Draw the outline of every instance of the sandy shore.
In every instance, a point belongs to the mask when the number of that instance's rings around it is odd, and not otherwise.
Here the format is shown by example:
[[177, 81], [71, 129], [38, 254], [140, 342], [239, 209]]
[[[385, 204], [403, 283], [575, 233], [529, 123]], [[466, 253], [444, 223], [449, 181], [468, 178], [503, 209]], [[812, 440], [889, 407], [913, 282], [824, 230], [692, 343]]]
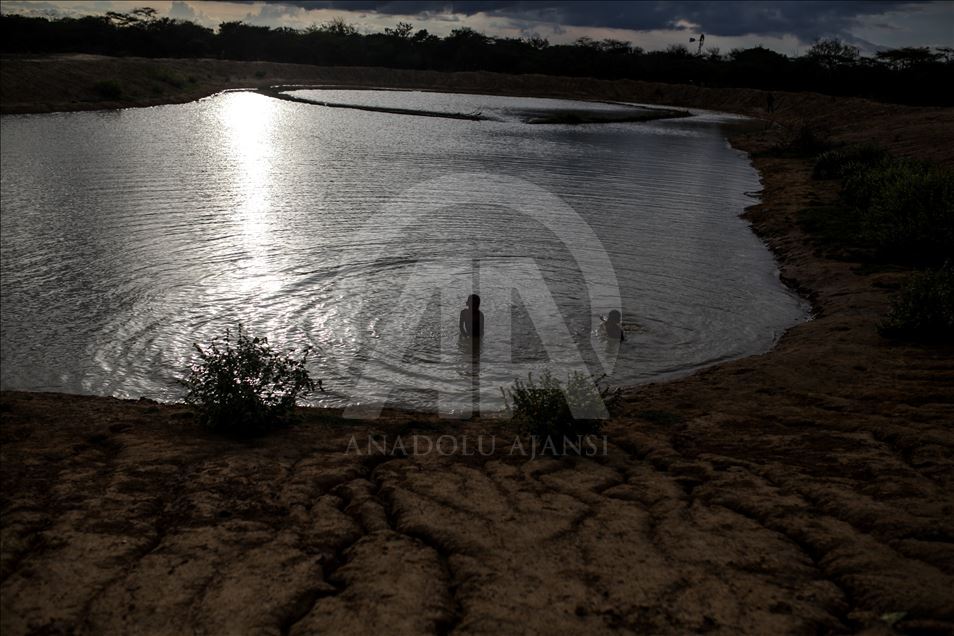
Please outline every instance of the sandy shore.
[[[794, 221], [797, 210], [835, 198], [835, 184], [810, 180], [810, 161], [766, 151], [806, 123], [840, 141], [876, 140], [896, 152], [954, 164], [954, 119], [950, 110], [909, 108], [813, 95], [776, 94], [777, 113], [764, 114], [765, 95], [754, 91], [478, 74], [408, 74], [372, 69], [346, 70], [314, 69], [325, 82], [401, 85], [508, 93], [610, 98], [739, 112], [766, 118], [733, 135], [733, 144], [751, 153], [764, 182], [763, 198], [745, 214], [778, 257], [784, 279], [811, 299], [817, 317], [788, 331], [772, 352], [711, 368], [681, 380], [629, 390], [622, 413], [609, 424], [606, 457], [531, 460], [510, 452], [512, 436], [499, 423], [448, 423], [404, 412], [366, 423], [339, 420], [333, 412], [304, 409], [300, 425], [256, 442], [233, 442], [202, 433], [185, 408], [103, 398], [5, 392], [0, 403], [2, 633], [407, 633], [682, 633], [952, 632], [954, 623], [954, 349], [896, 344], [881, 338], [875, 328], [904, 272], [880, 271], [822, 257]], [[352, 436], [363, 441], [370, 431], [392, 436], [499, 435], [493, 456], [394, 456], [346, 453]], [[9, 65], [3, 62], [4, 113], [7, 107]]]

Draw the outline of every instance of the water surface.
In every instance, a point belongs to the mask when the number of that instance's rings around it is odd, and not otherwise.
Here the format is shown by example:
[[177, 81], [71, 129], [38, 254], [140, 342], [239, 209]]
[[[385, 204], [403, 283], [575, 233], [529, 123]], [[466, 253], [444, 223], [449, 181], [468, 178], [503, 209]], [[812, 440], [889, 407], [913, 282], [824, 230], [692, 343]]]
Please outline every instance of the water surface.
[[[392, 403], [433, 409], [435, 390], [473, 375], [471, 354], [454, 346], [458, 312], [474, 285], [485, 299], [488, 335], [482, 347], [480, 383], [497, 386], [513, 379], [492, 362], [512, 359], [527, 368], [543, 367], [549, 354], [539, 332], [564, 329], [596, 374], [599, 317], [614, 307], [592, 305], [573, 249], [546, 223], [513, 209], [510, 189], [486, 186], [500, 179], [529, 184], [521, 196], [539, 193], [541, 210], [556, 199], [585, 221], [610, 259], [619, 288], [628, 339], [613, 355], [612, 382], [629, 385], [682, 374], [719, 361], [766, 351], [784, 330], [807, 315], [804, 304], [780, 284], [772, 256], [739, 217], [760, 182], [745, 156], [727, 145], [721, 125], [725, 117], [711, 114], [639, 124], [529, 126], [520, 117], [533, 110], [620, 107], [549, 100], [410, 92], [337, 90], [307, 95], [328, 101], [491, 114], [495, 121], [450, 120], [311, 106], [248, 93], [229, 93], [188, 104], [130, 110], [2, 117], [2, 319], [2, 388], [50, 390], [173, 400], [181, 398], [180, 379], [192, 356], [192, 342], [204, 342], [239, 321], [281, 347], [317, 346], [311, 369], [330, 389], [315, 402], [337, 404], [390, 399]], [[481, 263], [509, 261], [537, 263], [558, 312], [541, 318], [507, 282], [479, 275]], [[427, 275], [429, 262], [444, 288], [406, 289], [407, 281]], [[512, 323], [510, 338], [495, 337], [495, 325]], [[356, 388], [360, 377], [376, 379], [375, 388]], [[384, 211], [404, 210], [398, 221]]]

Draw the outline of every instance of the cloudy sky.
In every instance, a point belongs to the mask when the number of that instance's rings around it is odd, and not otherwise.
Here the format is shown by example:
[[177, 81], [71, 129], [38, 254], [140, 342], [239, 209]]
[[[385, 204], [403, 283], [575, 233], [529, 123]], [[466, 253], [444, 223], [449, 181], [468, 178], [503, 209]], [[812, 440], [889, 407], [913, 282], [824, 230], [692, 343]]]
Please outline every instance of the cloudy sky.
[[691, 37], [704, 32], [706, 48], [719, 47], [724, 53], [732, 48], [760, 44], [789, 55], [800, 54], [815, 38], [835, 36], [857, 45], [866, 53], [903, 46], [954, 46], [954, 0], [929, 2], [843, 1], [610, 2], [590, 1], [480, 1], [458, 2], [426, 1], [287, 1], [283, 2], [168, 0], [48, 0], [26, 1], [11, 0], [0, 3], [3, 12], [53, 16], [99, 14], [145, 6], [156, 8], [160, 14], [194, 21], [212, 27], [224, 21], [241, 20], [251, 24], [302, 28], [340, 17], [365, 32], [377, 32], [402, 20], [441, 36], [463, 25], [490, 35], [516, 37], [534, 34], [548, 38], [551, 43], [568, 42], [582, 36], [622, 39], [649, 50], [687, 42]]

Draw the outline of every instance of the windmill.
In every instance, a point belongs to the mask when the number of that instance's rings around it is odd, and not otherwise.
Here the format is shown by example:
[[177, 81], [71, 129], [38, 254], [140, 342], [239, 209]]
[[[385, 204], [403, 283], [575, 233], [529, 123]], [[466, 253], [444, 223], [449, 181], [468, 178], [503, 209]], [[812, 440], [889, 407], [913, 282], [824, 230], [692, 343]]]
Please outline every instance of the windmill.
[[[701, 55], [705, 37], [704, 34], [699, 34], [698, 41], [697, 55]], [[697, 38], [691, 37], [689, 41], [691, 43], [696, 42]]]

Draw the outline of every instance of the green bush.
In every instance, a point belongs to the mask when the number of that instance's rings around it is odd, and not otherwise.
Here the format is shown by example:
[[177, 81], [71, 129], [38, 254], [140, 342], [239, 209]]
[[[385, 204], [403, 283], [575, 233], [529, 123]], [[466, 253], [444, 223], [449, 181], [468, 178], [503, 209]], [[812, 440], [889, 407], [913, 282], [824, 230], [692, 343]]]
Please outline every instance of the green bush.
[[935, 164], [908, 159], [892, 158], [880, 148], [868, 145], [826, 152], [818, 156], [813, 171], [817, 178], [842, 178], [841, 201], [839, 205], [810, 208], [799, 212], [799, 222], [828, 252], [854, 259], [901, 264], [937, 267], [954, 253], [954, 172]]
[[939, 265], [954, 252], [954, 173], [929, 163], [903, 159], [896, 159], [855, 170], [844, 177], [842, 196], [846, 203], [861, 213], [861, 232], [864, 238], [874, 244], [881, 257], [910, 263]]
[[820, 180], [840, 178], [869, 166], [876, 165], [888, 159], [888, 155], [884, 148], [871, 144], [866, 144], [832, 150], [821, 153], [816, 159], [813, 169], [813, 177]]
[[93, 90], [100, 98], [110, 100], [120, 100], [123, 96], [123, 89], [119, 82], [115, 80], [104, 80], [98, 82], [93, 85]]
[[300, 359], [273, 350], [265, 338], [250, 337], [239, 324], [234, 341], [230, 330], [226, 330], [224, 338], [216, 337], [206, 349], [194, 344], [200, 358], [191, 368], [190, 373], [184, 383], [188, 390], [185, 400], [196, 408], [202, 422], [215, 430], [241, 436], [259, 434], [284, 423], [295, 407], [297, 398], [315, 389], [315, 385], [306, 368], [309, 349], [305, 349]]
[[949, 264], [938, 270], [930, 270], [916, 273], [904, 284], [895, 300], [889, 313], [880, 326], [881, 333], [886, 336], [904, 339], [950, 343], [954, 341], [954, 269]]
[[[579, 372], [570, 374], [565, 385], [547, 370], [541, 374], [539, 381], [535, 381], [530, 373], [526, 382], [517, 379], [510, 389], [501, 388], [506, 408], [515, 424], [524, 432], [534, 436], [563, 438], [598, 434], [602, 428], [602, 420], [606, 418], [609, 410], [616, 406], [620, 398], [620, 389], [611, 390], [609, 386], [601, 386], [600, 379], [595, 381], [589, 375]], [[578, 419], [574, 417], [574, 413], [584, 416]]]

